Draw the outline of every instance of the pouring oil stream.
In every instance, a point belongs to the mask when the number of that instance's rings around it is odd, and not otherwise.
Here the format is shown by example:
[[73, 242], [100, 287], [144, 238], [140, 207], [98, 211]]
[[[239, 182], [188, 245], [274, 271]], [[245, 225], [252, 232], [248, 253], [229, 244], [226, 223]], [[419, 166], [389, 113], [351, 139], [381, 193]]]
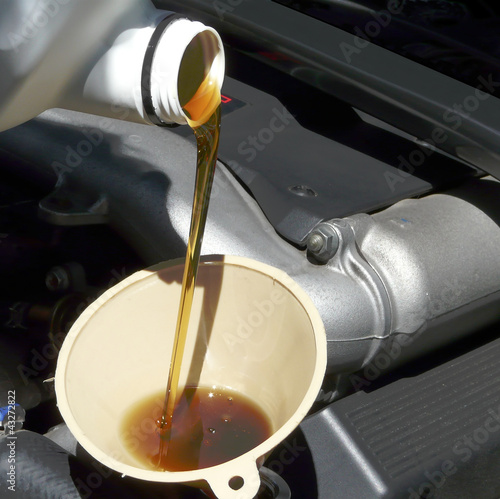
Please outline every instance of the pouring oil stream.
[[183, 109], [188, 117], [188, 123], [193, 130], [197, 144], [197, 160], [196, 177], [189, 238], [187, 247], [178, 316], [162, 416], [158, 421], [158, 426], [160, 430], [160, 443], [158, 467], [160, 467], [163, 458], [168, 452], [168, 446], [173, 419], [175, 405], [178, 396], [179, 382], [182, 360], [187, 337], [188, 328], [202, 243], [216, 163], [220, 129], [220, 106], [221, 98], [219, 85], [212, 80], [209, 74], [202, 83], [197, 91]]

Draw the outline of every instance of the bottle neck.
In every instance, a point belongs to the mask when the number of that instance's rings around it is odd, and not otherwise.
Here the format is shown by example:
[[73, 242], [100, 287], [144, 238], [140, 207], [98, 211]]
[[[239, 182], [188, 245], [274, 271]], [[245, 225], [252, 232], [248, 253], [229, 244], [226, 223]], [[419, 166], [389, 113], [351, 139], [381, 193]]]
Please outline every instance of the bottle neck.
[[189, 20], [176, 14], [158, 11], [155, 21], [151, 25], [140, 28], [129, 29], [120, 34], [94, 64], [65, 95], [62, 107], [69, 109], [131, 121], [162, 126], [174, 126], [188, 123], [189, 117], [183, 108], [198, 89], [208, 74], [220, 90], [224, 75], [224, 54], [222, 42], [217, 32], [199, 22]]
[[[224, 52], [222, 42], [216, 31], [197, 22], [174, 15], [159, 24], [151, 39], [154, 43], [150, 43], [146, 52], [145, 68], [150, 67], [150, 75], [143, 71], [142, 89], [147, 119], [156, 125], [193, 123], [186, 107], [207, 80], [216, 88], [216, 93], [220, 93], [224, 75]], [[200, 121], [206, 121], [204, 114]], [[165, 29], [160, 25], [166, 23]], [[216, 109], [211, 109], [210, 115]], [[149, 88], [147, 81], [149, 75]]]

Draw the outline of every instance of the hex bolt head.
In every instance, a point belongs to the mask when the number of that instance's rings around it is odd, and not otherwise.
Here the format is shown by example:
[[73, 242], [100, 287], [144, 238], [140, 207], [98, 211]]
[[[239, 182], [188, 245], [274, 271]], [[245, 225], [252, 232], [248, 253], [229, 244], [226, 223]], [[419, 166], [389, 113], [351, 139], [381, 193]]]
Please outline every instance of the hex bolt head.
[[66, 269], [61, 266], [56, 266], [50, 269], [46, 275], [45, 280], [46, 287], [51, 291], [60, 291], [68, 289], [70, 282], [70, 277]]
[[318, 262], [325, 263], [335, 255], [339, 246], [339, 238], [337, 233], [333, 227], [326, 223], [320, 223], [310, 234], [307, 241], [307, 250]]
[[322, 236], [320, 234], [316, 233], [312, 233], [309, 237], [307, 243], [307, 247], [310, 252], [315, 253], [316, 253], [320, 252], [323, 247], [325, 243]]

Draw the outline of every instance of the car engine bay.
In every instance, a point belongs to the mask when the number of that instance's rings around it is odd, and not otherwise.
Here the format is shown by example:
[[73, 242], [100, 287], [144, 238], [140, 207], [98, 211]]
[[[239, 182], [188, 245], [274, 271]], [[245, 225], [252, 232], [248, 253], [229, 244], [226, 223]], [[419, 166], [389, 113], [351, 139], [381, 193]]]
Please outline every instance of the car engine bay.
[[[417, 61], [373, 44], [350, 54], [360, 60], [338, 77], [343, 61], [324, 41], [304, 40], [315, 26], [318, 40], [327, 32], [356, 48], [354, 35], [318, 18], [327, 3], [337, 15], [342, 2], [156, 1], [158, 7], [176, 10], [215, 26], [226, 43], [227, 74], [223, 88], [221, 142], [202, 254], [249, 257], [285, 271], [310, 296], [324, 322], [327, 338], [327, 373], [312, 411], [293, 433], [265, 458], [261, 498], [500, 498], [500, 215], [499, 106], [495, 68], [484, 66], [482, 83], [493, 82], [491, 94], [477, 93], [471, 82], [460, 82]], [[188, 486], [145, 483], [113, 473], [90, 456], [69, 433], [56, 406], [53, 382], [59, 348], [75, 319], [104, 292], [136, 271], [186, 254], [196, 149], [190, 128], [160, 128], [123, 121], [117, 108], [116, 119], [52, 108], [31, 121], [0, 133], [0, 385], [5, 392], [15, 392], [19, 413], [18, 459], [25, 459], [31, 473], [23, 478], [26, 498], [205, 497], [203, 493]], [[464, 2], [404, 2], [406, 15], [430, 21], [417, 7], [447, 7], [454, 23], [463, 16]], [[380, 12], [386, 2], [364, 2], [364, 8]], [[348, 19], [361, 6], [348, 2]], [[299, 34], [286, 46], [283, 41], [295, 29]], [[420, 75], [420, 94], [410, 85]], [[453, 25], [436, 14], [441, 27]], [[453, 105], [472, 106], [461, 113]], [[387, 85], [382, 84], [378, 72], [386, 75]], [[261, 19], [260, 32], [252, 25]]]

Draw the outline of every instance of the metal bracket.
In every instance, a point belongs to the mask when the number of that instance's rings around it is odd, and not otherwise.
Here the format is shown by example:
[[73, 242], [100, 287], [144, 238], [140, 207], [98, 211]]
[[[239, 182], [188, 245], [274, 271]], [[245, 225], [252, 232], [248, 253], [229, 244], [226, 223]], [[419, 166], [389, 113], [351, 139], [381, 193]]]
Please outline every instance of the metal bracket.
[[58, 182], [53, 192], [40, 201], [39, 206], [39, 214], [40, 218], [53, 225], [66, 226], [74, 226], [100, 224], [108, 223], [108, 203], [107, 199], [104, 195], [100, 194], [93, 196], [90, 193], [75, 189], [62, 177]]

